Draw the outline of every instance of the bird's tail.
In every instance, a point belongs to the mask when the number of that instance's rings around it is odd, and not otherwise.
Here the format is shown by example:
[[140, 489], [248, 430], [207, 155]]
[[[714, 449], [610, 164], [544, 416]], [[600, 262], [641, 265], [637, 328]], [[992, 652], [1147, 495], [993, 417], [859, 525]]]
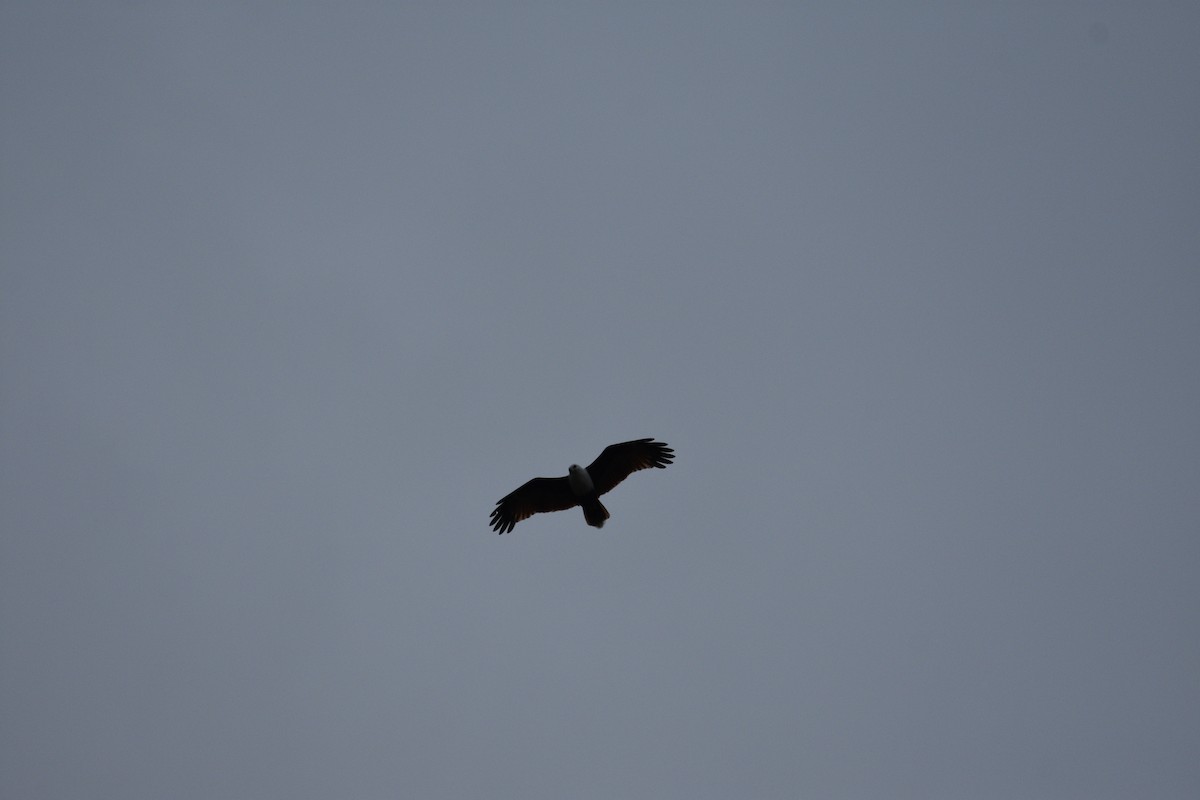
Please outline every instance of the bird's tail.
[[588, 525], [598, 528], [602, 528], [605, 522], [610, 516], [609, 512], [598, 499], [594, 498], [581, 504], [585, 519]]

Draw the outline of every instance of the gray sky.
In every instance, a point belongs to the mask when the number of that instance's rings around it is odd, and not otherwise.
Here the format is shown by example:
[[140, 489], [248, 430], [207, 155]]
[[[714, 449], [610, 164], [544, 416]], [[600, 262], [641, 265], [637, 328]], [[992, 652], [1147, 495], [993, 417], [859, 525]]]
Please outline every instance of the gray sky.
[[[1188, 3], [710, 4], [38, 3], [0, 5], [0, 796], [15, 798], [1088, 798], [1194, 798], [1200, 780], [1200, 6]], [[538, 517], [500, 538], [486, 524], [493, 502], [528, 478], [590, 461], [605, 444], [652, 435], [677, 448], [671, 469], [637, 474], [606, 499], [613, 520], [598, 532], [576, 511]]]

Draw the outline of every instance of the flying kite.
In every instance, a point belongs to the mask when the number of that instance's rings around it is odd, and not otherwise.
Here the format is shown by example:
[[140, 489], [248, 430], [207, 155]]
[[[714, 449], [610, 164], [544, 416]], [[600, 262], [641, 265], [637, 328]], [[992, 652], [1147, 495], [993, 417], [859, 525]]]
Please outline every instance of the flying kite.
[[675, 452], [664, 443], [646, 438], [608, 446], [586, 469], [576, 464], [570, 465], [567, 476], [552, 478], [534, 478], [498, 501], [491, 513], [491, 526], [499, 534], [511, 532], [517, 523], [537, 513], [559, 511], [581, 505], [587, 525], [600, 528], [611, 515], [598, 499], [636, 471], [652, 467], [662, 469], [673, 461]]

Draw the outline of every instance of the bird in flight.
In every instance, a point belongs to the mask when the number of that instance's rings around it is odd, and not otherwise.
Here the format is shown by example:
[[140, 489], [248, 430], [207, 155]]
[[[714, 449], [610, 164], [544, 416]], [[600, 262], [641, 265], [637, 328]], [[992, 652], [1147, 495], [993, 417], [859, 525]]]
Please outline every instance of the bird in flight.
[[675, 452], [664, 443], [645, 438], [608, 446], [586, 469], [576, 464], [570, 465], [567, 476], [552, 478], [534, 478], [498, 501], [491, 513], [491, 527], [499, 534], [511, 532], [517, 523], [537, 513], [559, 511], [581, 505], [587, 525], [600, 528], [611, 515], [598, 498], [610, 491], [635, 471], [653, 467], [663, 469], [673, 461]]

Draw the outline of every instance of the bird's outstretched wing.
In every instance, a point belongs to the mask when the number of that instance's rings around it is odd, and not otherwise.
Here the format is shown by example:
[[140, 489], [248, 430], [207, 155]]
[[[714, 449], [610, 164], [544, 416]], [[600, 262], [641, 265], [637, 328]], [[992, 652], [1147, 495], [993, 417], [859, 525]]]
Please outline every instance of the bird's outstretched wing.
[[651, 437], [607, 446], [587, 469], [598, 495], [602, 495], [610, 491], [631, 474], [636, 471], [648, 468], [664, 468], [674, 460], [674, 451], [664, 443], [654, 441]]
[[500, 534], [512, 531], [517, 522], [524, 520], [536, 513], [550, 512], [568, 509], [578, 504], [571, 490], [566, 476], [558, 478], [534, 478], [498, 501], [491, 514], [491, 524], [493, 529]]

